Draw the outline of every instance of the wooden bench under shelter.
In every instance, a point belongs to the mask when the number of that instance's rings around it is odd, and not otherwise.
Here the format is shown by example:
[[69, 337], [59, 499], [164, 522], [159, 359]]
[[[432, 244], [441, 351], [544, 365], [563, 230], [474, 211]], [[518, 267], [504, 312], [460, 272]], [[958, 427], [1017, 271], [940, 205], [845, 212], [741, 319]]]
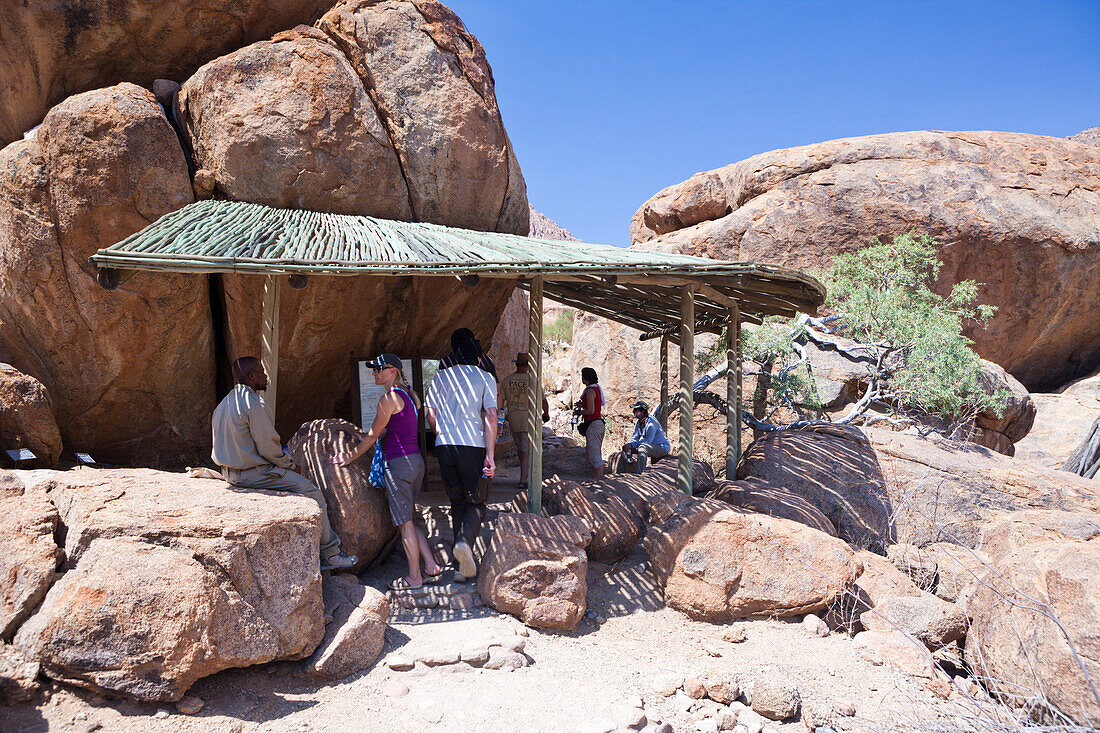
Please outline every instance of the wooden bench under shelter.
[[[641, 338], [661, 338], [661, 404], [668, 403], [667, 342], [680, 343], [678, 488], [692, 493], [694, 332], [719, 332], [727, 325], [727, 357], [734, 373], [727, 381], [727, 476], [734, 476], [741, 451], [741, 323], [758, 323], [768, 315], [815, 314], [826, 293], [819, 281], [798, 271], [764, 264], [732, 262], [570, 241], [536, 239], [523, 236], [369, 217], [275, 208], [253, 203], [210, 200], [189, 204], [91, 257], [103, 288], [114, 289], [141, 270], [202, 274], [240, 273], [264, 276], [261, 360], [270, 379], [266, 400], [273, 411], [276, 405], [279, 349], [279, 292], [285, 279], [292, 288], [303, 288], [311, 277], [334, 276], [456, 277], [473, 288], [482, 277], [510, 279], [530, 293], [529, 344], [531, 383], [528, 415], [540, 414], [537, 397], [542, 375], [542, 310], [545, 297], [643, 331]], [[531, 430], [528, 508], [541, 513], [542, 467], [542, 431]]]

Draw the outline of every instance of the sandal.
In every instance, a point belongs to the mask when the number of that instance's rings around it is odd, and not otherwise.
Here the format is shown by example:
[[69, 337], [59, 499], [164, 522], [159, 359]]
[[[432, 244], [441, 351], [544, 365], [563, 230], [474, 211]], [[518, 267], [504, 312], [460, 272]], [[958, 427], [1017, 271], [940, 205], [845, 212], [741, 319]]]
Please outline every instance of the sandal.
[[388, 585], [389, 589], [396, 591], [409, 590], [414, 590], [422, 588], [423, 584], [414, 585], [403, 576], [391, 581]]
[[444, 573], [444, 568], [440, 567], [439, 571], [435, 574], [431, 574], [426, 572], [423, 573], [424, 584], [434, 584], [438, 582], [442, 577]]

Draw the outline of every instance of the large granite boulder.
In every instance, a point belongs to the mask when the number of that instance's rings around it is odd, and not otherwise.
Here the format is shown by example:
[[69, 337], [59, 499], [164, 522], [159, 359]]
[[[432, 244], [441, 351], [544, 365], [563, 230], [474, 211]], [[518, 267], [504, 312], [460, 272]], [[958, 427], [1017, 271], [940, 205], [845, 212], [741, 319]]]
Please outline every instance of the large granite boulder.
[[852, 549], [842, 540], [796, 522], [764, 515], [740, 513], [712, 499], [695, 499], [663, 523], [649, 528], [644, 541], [652, 569], [664, 591], [665, 603], [695, 619], [718, 624], [753, 616], [789, 617], [822, 610], [849, 591], [862, 568]]
[[1080, 398], [1091, 398], [1096, 400], [1100, 400], [1100, 370], [1090, 375], [1073, 381], [1061, 388], [1058, 393], [1071, 395]]
[[739, 466], [739, 478], [755, 477], [788, 488], [813, 504], [834, 524], [840, 537], [858, 546], [880, 550], [899, 541], [920, 547], [940, 540], [975, 548], [982, 521], [1003, 512], [1032, 508], [1100, 511], [1100, 500], [1090, 480], [1011, 458], [974, 444], [874, 429], [857, 429], [838, 426], [819, 426], [809, 429], [768, 434], [748, 447]]
[[213, 407], [213, 341], [206, 279], [169, 273], [139, 275], [112, 293], [101, 288], [88, 257], [193, 200], [185, 159], [177, 137], [151, 93], [129, 83], [71, 97], [50, 111], [33, 138], [16, 142], [0, 151], [0, 359], [40, 381], [52, 395], [55, 416], [65, 444], [107, 462], [138, 461], [177, 462], [209, 453], [209, 417]]
[[229, 53], [205, 65], [183, 84], [177, 99], [183, 121], [191, 137], [197, 166], [213, 173], [217, 193], [234, 200], [250, 201], [280, 208], [314, 208], [322, 202], [326, 212], [354, 214], [369, 212], [382, 218], [404, 220], [412, 218], [407, 189], [396, 154], [366, 88], [345, 56], [322, 31], [304, 26]]
[[894, 540], [894, 510], [881, 467], [872, 444], [861, 430], [844, 426], [821, 425], [804, 430], [778, 432], [766, 434], [747, 448], [738, 467], [738, 480], [755, 479], [791, 491], [818, 508], [833, 525], [841, 538], [858, 547], [882, 550]]
[[193, 681], [223, 669], [307, 656], [323, 638], [324, 618], [319, 564], [320, 516], [318, 505], [307, 498], [287, 493], [238, 489], [219, 480], [197, 479], [145, 469], [37, 473], [29, 490], [44, 490], [58, 509], [65, 532], [66, 573], [51, 589], [39, 610], [18, 629], [14, 642], [29, 658], [40, 661], [44, 672], [52, 678], [115, 695], [144, 700], [179, 700]]
[[585, 549], [589, 558], [598, 562], [610, 564], [625, 557], [641, 538], [646, 528], [645, 520], [635, 506], [630, 506], [620, 497], [596, 486], [580, 485], [568, 480], [551, 480], [544, 487], [543, 506], [546, 516], [569, 515], [584, 519], [592, 531], [592, 539]]
[[0, 640], [10, 640], [16, 628], [40, 604], [56, 577], [56, 570], [61, 554], [54, 540], [58, 519], [57, 511], [43, 493], [34, 491], [25, 493], [13, 482], [6, 482], [0, 489], [0, 559]]
[[361, 567], [374, 560], [395, 535], [385, 490], [370, 484], [369, 477], [371, 463], [369, 454], [346, 467], [333, 464], [330, 459], [338, 453], [353, 450], [365, 435], [364, 431], [343, 419], [314, 420], [302, 426], [288, 443], [288, 451], [303, 475], [324, 492], [332, 529], [340, 536], [342, 552], [358, 556]]
[[51, 468], [56, 465], [62, 449], [61, 436], [53, 415], [52, 401], [48, 392], [42, 383], [7, 364], [0, 363], [0, 450], [26, 448], [35, 454], [37, 460], [19, 463], [20, 468], [42, 467]]
[[1100, 640], [1095, 630], [1100, 627], [1100, 522], [1096, 514], [1049, 511], [1020, 512], [989, 523], [983, 530], [984, 548], [989, 552], [993, 567], [964, 599], [971, 626], [965, 644], [965, 660], [987, 686], [1009, 702], [1030, 707], [1051, 707], [1081, 726], [1094, 726], [1100, 718], [1100, 703], [1092, 687], [1100, 676]]
[[968, 547], [977, 547], [981, 523], [1004, 512], [1041, 508], [1091, 512], [1100, 511], [1100, 498], [1094, 482], [1066, 472], [1033, 465], [972, 444], [960, 443], [932, 436], [927, 438], [867, 428], [865, 432], [873, 447], [886, 482], [895, 516], [898, 539], [918, 546], [944, 541]]
[[[294, 208], [430, 222], [473, 229], [527, 234], [529, 213], [523, 180], [497, 107], [491, 72], [480, 45], [452, 12], [433, 0], [350, 0], [337, 4], [312, 28], [301, 27], [211, 61], [183, 84], [177, 100], [197, 166], [211, 175], [216, 191], [235, 198]], [[370, 355], [385, 351], [404, 356], [441, 356], [449, 351], [449, 335], [458, 326], [470, 327], [487, 348], [513, 289], [512, 282], [488, 279], [471, 288], [451, 278], [348, 277], [313, 279], [305, 290], [282, 290], [280, 352], [296, 356], [280, 363], [278, 429], [285, 436], [310, 419], [352, 415], [353, 371], [348, 368], [348, 355]], [[260, 353], [262, 278], [227, 275], [219, 280], [229, 357]]]
[[1066, 461], [1088, 434], [1093, 423], [1100, 418], [1100, 399], [1069, 393], [1033, 395], [1037, 408], [1034, 424], [1030, 432], [1016, 446], [1015, 457], [1055, 469], [1062, 468]]
[[928, 593], [916, 596], [908, 595], [894, 596], [862, 614], [860, 619], [864, 628], [871, 631], [882, 631], [899, 630], [921, 641], [930, 649], [934, 651], [964, 638], [967, 626], [967, 617], [962, 607], [957, 604], [948, 602]]
[[918, 131], [842, 139], [763, 153], [661, 190], [636, 211], [630, 233], [636, 247], [742, 261], [762, 261], [796, 268], [826, 269], [836, 254], [854, 251], [884, 237], [916, 230], [931, 233], [940, 244], [942, 290], [969, 278], [984, 284], [981, 301], [999, 307], [988, 328], [969, 331], [979, 355], [1003, 366], [1031, 390], [1054, 387], [1094, 369], [1100, 359], [1100, 322], [1096, 300], [1078, 296], [1095, 288], [1093, 273], [1100, 249], [1100, 148], [1070, 140], [1017, 133]]
[[315, 24], [340, 47], [367, 87], [399, 158], [408, 189], [409, 202], [414, 219], [460, 227], [526, 234], [530, 226], [525, 184], [497, 107], [492, 73], [480, 42], [467, 30], [459, 17], [436, 0], [415, 0], [404, 2], [369, 0], [343, 0], [328, 12]]
[[326, 626], [324, 638], [313, 654], [305, 663], [305, 671], [319, 676], [336, 679], [346, 677], [371, 666], [381, 652], [385, 642], [385, 633], [390, 604], [386, 595], [374, 588], [360, 584], [354, 575], [341, 573], [326, 579], [323, 586]]
[[749, 511], [790, 520], [801, 523], [830, 535], [837, 536], [837, 532], [831, 521], [813, 504], [794, 492], [770, 484], [758, 478], [751, 478], [741, 481], [718, 480], [716, 488], [707, 496], [709, 497]]
[[0, 26], [5, 29], [4, 42], [0, 47], [0, 122], [0, 146], [16, 139], [37, 123], [51, 106], [72, 94], [125, 81], [149, 86], [157, 77], [183, 79], [205, 61], [277, 31], [314, 20], [334, 3], [330, 0], [252, 0], [236, 3], [221, 0], [175, 1], [151, 3], [140, 0], [84, 0], [79, 3], [6, 3], [0, 6]]
[[574, 629], [585, 612], [586, 596], [587, 556], [584, 549], [591, 540], [591, 530], [583, 519], [566, 515], [551, 517], [512, 513], [499, 516], [495, 525], [490, 546], [479, 568], [478, 591], [487, 604], [500, 612], [513, 614], [530, 627], [568, 630]]

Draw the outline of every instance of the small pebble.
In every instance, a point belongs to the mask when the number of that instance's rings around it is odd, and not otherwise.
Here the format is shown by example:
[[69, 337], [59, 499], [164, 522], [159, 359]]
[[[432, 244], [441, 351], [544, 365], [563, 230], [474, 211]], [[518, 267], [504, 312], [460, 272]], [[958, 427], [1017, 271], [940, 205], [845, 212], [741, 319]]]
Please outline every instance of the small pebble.
[[839, 715], [846, 717], [852, 717], [857, 713], [854, 704], [849, 701], [840, 701], [833, 704], [833, 710]]
[[717, 733], [718, 729], [718, 725], [714, 718], [705, 718], [696, 722], [695, 729], [701, 733]]
[[176, 703], [176, 708], [179, 713], [186, 715], [194, 715], [201, 711], [204, 706], [204, 701], [198, 696], [186, 696]]
[[515, 652], [522, 652], [525, 648], [527, 640], [521, 636], [514, 636], [503, 639], [500, 643], [500, 646]]
[[438, 649], [424, 652], [418, 655], [418, 660], [428, 666], [438, 666], [454, 664], [461, 660], [458, 652], [454, 650], [440, 650]]
[[814, 614], [807, 614], [803, 619], [802, 626], [810, 635], [818, 637], [825, 637], [829, 635], [829, 629], [826, 623], [819, 617]]
[[684, 685], [684, 691], [690, 698], [698, 700], [704, 698], [706, 694], [705, 686], [703, 684], [701, 680], [695, 677], [692, 677], [685, 680]]
[[489, 649], [484, 646], [472, 646], [460, 652], [460, 660], [473, 665], [481, 665], [488, 661], [490, 656]]
[[398, 680], [390, 680], [383, 686], [383, 694], [388, 697], [393, 698], [401, 697], [408, 694], [410, 691], [408, 686]]
[[725, 709], [719, 711], [715, 716], [715, 720], [718, 730], [723, 731], [733, 730], [737, 723], [737, 715], [731, 710]]
[[170, 715], [168, 711], [162, 709], [155, 712], [154, 718], [160, 720], [167, 719]]
[[722, 653], [715, 647], [708, 645], [703, 648], [706, 654], [712, 657], [721, 657]]
[[664, 697], [668, 697], [674, 694], [683, 686], [684, 680], [683, 676], [668, 676], [659, 678], [652, 683], [652, 690], [656, 693]]
[[722, 637], [724, 641], [731, 643], [741, 643], [745, 641], [746, 637], [744, 629], [742, 626], [733, 626], [725, 630]]
[[489, 657], [488, 661], [484, 663], [483, 668], [491, 670], [513, 670], [528, 666], [528, 662], [525, 655], [511, 650], [499, 647], [494, 647], [489, 650]]
[[80, 721], [87, 720], [88, 716], [85, 711], [80, 711], [73, 715], [73, 721]]
[[392, 654], [387, 656], [384, 661], [384, 665], [389, 668], [396, 671], [406, 671], [415, 668], [415, 661], [398, 654]]

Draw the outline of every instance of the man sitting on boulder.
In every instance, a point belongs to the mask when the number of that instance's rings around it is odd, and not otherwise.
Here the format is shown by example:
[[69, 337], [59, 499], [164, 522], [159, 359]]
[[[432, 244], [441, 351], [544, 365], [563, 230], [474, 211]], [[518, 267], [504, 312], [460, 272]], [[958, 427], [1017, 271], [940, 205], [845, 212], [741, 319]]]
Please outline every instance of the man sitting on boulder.
[[640, 400], [630, 405], [637, 422], [631, 440], [622, 446], [622, 450], [625, 461], [635, 473], [641, 473], [645, 469], [647, 460], [658, 460], [669, 455], [670, 449], [670, 444], [665, 433], [656, 419], [649, 415], [649, 405], [645, 402]]
[[267, 389], [268, 377], [259, 360], [254, 357], [241, 357], [232, 364], [235, 387], [216, 408], [212, 416], [213, 442], [212, 457], [227, 482], [236, 487], [294, 492], [314, 499], [321, 507], [321, 571], [353, 567], [358, 558], [341, 553], [339, 538], [331, 526], [323, 493], [307, 479], [294, 471], [294, 461], [286, 454], [265, 403], [258, 393]]

